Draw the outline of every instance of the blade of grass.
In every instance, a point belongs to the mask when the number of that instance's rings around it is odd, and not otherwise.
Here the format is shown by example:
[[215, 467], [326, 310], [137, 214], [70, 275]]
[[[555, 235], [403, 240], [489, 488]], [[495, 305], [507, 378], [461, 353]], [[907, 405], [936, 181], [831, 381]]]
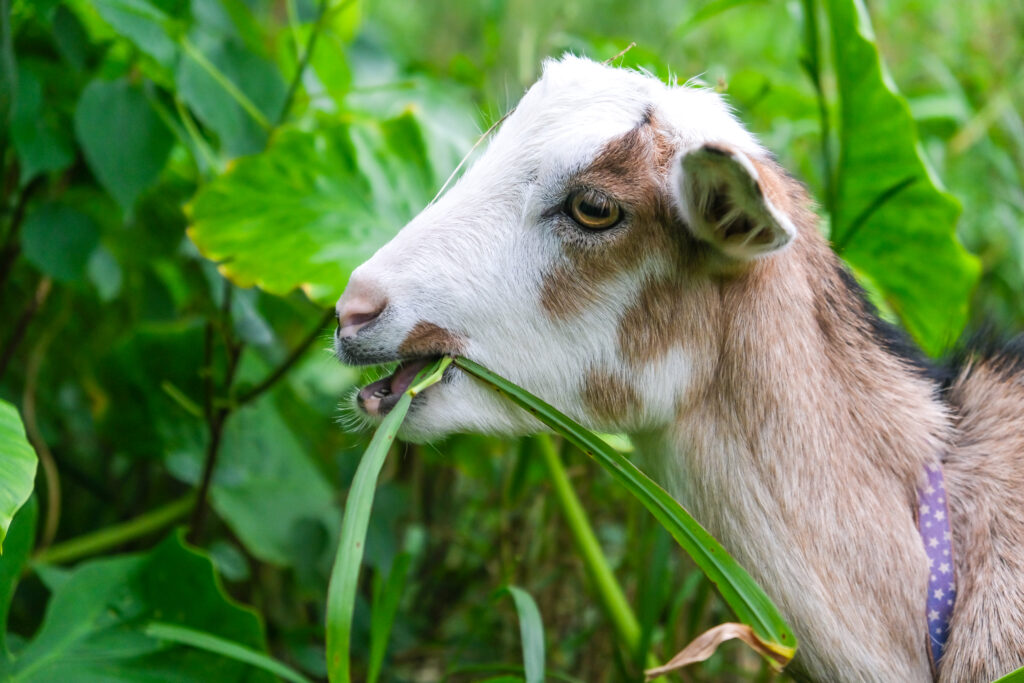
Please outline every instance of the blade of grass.
[[631, 658], [645, 663], [648, 668], [657, 666], [659, 662], [652, 652], [642, 645], [642, 629], [608, 563], [582, 505], [572, 486], [564, 465], [549, 434], [539, 434], [536, 438], [542, 459], [547, 469], [548, 479], [582, 561], [592, 581], [599, 599], [620, 640]]
[[544, 630], [540, 612], [534, 600], [530, 594], [521, 588], [509, 585], [500, 591], [509, 594], [512, 598], [518, 615], [526, 683], [543, 683], [545, 679], [545, 647]]
[[286, 665], [267, 655], [235, 642], [201, 631], [173, 624], [154, 622], [145, 627], [146, 635], [161, 640], [168, 641], [204, 650], [260, 668], [293, 683], [311, 683], [311, 681]]
[[996, 680], [994, 683], [1024, 683], [1024, 666]]
[[578, 447], [600, 464], [651, 512], [717, 587], [723, 598], [743, 623], [748, 624], [768, 649], [787, 662], [794, 656], [797, 644], [796, 639], [772, 602], [747, 573], [704, 528], [698, 524], [670, 495], [645, 475], [631, 462], [588, 431], [542, 400], [473, 361], [461, 357], [454, 360], [457, 366], [488, 384]]
[[386, 581], [378, 575], [374, 587], [371, 618], [369, 660], [367, 678], [367, 683], [375, 683], [381, 671], [386, 653], [388, 641], [408, 574], [412, 558], [409, 553], [401, 553], [394, 560]]
[[451, 359], [443, 358], [433, 365], [420, 371], [410, 387], [379, 425], [358, 467], [346, 501], [338, 548], [329, 584], [326, 620], [326, 647], [328, 676], [331, 683], [349, 683], [351, 679], [350, 654], [350, 638], [359, 573], [362, 560], [368, 523], [378, 478], [388, 452], [407, 413], [413, 397], [419, 392], [440, 380]]

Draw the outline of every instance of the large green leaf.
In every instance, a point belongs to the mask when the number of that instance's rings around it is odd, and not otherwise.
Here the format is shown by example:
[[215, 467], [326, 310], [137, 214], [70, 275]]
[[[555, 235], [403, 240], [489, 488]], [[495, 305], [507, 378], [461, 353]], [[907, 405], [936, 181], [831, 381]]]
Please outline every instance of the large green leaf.
[[436, 183], [420, 124], [410, 111], [385, 121], [338, 121], [323, 124], [314, 133], [291, 129], [278, 134], [265, 153], [240, 160], [228, 173], [210, 183], [197, 196], [190, 210], [193, 224], [188, 233], [205, 256], [221, 263], [222, 272], [241, 287], [257, 285], [269, 292], [282, 295], [300, 286], [316, 301], [330, 305], [343, 289], [351, 271], [388, 240], [429, 198]]
[[[334, 534], [337, 524], [337, 508], [330, 485], [307, 455], [296, 437], [269, 400], [262, 400], [236, 411], [227, 422], [211, 490], [212, 506], [250, 551], [261, 560], [281, 565], [293, 565], [305, 550], [297, 547], [299, 526], [311, 522], [321, 525], [326, 533]], [[168, 463], [175, 475], [190, 483], [197, 483], [201, 472], [204, 451], [199, 447], [175, 453]]]
[[742, 622], [752, 628], [772, 665], [786, 664], [794, 656], [797, 645], [796, 638], [772, 601], [749, 575], [705, 529], [672, 497], [642, 472], [628, 459], [599, 438], [541, 399], [467, 358], [459, 357], [454, 360], [457, 366], [490, 386], [574, 444], [597, 462], [647, 508], [716, 586], [723, 598]]
[[12, 682], [74, 681], [78, 683], [100, 683], [114, 680], [176, 682], [208, 681], [260, 682], [272, 680], [268, 674], [237, 661], [149, 636], [145, 630], [153, 620], [202, 631], [260, 652], [267, 650], [260, 620], [253, 611], [233, 603], [220, 586], [208, 557], [184, 545], [181, 533], [177, 532], [147, 554], [94, 560], [75, 569], [57, 583], [38, 634], [10, 661], [0, 662], [0, 679]]
[[29, 63], [22, 62], [18, 64], [17, 89], [11, 115], [10, 134], [21, 165], [20, 178], [22, 184], [26, 184], [38, 174], [66, 168], [74, 160], [71, 141], [65, 124], [51, 103], [44, 103], [43, 81]]
[[957, 338], [967, 318], [968, 299], [979, 275], [979, 263], [957, 240], [955, 226], [959, 211], [959, 203], [944, 190], [931, 172], [919, 146], [915, 124], [906, 101], [897, 92], [881, 61], [866, 10], [860, 0], [826, 0], [831, 26], [835, 71], [839, 94], [839, 155], [835, 204], [832, 219], [832, 239], [844, 257], [882, 290], [888, 303], [921, 345], [932, 354], [939, 353]]
[[266, 144], [268, 123], [276, 120], [285, 99], [286, 85], [275, 64], [247, 48], [237, 40], [196, 28], [189, 35], [189, 47], [176, 72], [176, 83], [179, 94], [200, 120], [218, 135], [222, 151], [228, 158], [259, 152]]
[[92, 0], [92, 6], [114, 31], [131, 41], [137, 48], [149, 55], [165, 68], [172, 68], [178, 57], [178, 48], [172, 36], [182, 33], [183, 27], [160, 7], [146, 0]]
[[7, 620], [15, 590], [34, 543], [38, 510], [38, 504], [33, 496], [16, 514], [11, 525], [6, 548], [0, 559], [0, 659], [9, 657], [10, 653], [7, 640]]
[[37, 466], [37, 455], [27, 439], [19, 414], [14, 406], [0, 399], [0, 549], [15, 514], [31, 494]]
[[38, 206], [26, 220], [23, 229], [23, 248], [26, 259], [45, 273], [60, 281], [69, 282], [82, 280], [85, 276], [88, 263], [100, 241], [99, 228], [90, 216], [67, 204], [47, 203]]
[[90, 167], [99, 181], [126, 211], [132, 208], [139, 194], [154, 182], [165, 164], [174, 140], [171, 133], [149, 103], [141, 88], [125, 80], [111, 81], [98, 79], [91, 82], [83, 91], [75, 112], [75, 131]]

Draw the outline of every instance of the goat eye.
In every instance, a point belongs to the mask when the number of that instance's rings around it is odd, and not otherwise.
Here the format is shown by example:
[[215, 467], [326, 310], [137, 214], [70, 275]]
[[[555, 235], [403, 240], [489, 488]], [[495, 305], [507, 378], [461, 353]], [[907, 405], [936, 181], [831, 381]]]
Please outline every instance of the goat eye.
[[621, 210], [620, 206], [604, 195], [594, 191], [584, 191], [570, 197], [569, 207], [571, 216], [580, 226], [594, 230], [607, 229], [618, 223], [621, 217]]

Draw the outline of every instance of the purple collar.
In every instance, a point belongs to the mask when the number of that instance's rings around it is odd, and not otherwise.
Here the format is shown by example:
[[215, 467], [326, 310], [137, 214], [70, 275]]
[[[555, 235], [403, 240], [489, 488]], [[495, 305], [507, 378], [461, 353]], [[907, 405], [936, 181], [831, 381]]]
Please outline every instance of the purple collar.
[[918, 491], [917, 522], [928, 560], [929, 570], [928, 594], [926, 603], [929, 651], [934, 674], [938, 672], [938, 666], [946, 645], [956, 594], [956, 581], [949, 510], [942, 468], [937, 462], [926, 467], [927, 480], [924, 487]]

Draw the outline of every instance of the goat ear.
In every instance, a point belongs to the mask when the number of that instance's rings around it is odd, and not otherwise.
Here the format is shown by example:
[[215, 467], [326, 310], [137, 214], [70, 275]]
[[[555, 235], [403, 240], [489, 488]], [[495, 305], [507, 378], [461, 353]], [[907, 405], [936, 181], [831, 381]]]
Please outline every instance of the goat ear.
[[727, 147], [709, 144], [683, 154], [678, 162], [677, 189], [681, 213], [695, 235], [732, 258], [747, 260], [781, 249], [796, 236], [796, 229], [791, 220], [770, 201], [765, 192], [756, 166], [745, 154]]

